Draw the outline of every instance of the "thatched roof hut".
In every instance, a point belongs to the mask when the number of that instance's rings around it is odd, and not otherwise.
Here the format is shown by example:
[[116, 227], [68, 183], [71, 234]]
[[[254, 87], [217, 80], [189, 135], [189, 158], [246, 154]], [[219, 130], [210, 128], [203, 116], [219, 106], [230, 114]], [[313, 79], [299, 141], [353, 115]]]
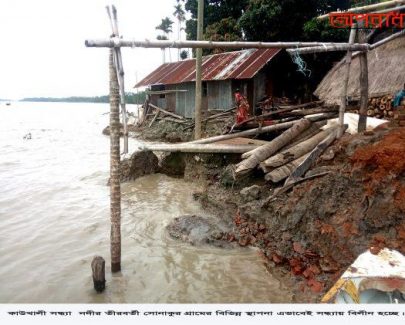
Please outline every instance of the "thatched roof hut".
[[[369, 88], [369, 97], [376, 97], [395, 93], [402, 88], [405, 82], [405, 36], [395, 39], [371, 51], [367, 54], [368, 60]], [[342, 91], [344, 76], [343, 60], [333, 67], [318, 86], [314, 94], [322, 100], [328, 103], [340, 103], [340, 99]], [[360, 87], [359, 80], [360, 69], [359, 62], [359, 57], [355, 56], [352, 60], [350, 71], [350, 75], [348, 87], [348, 94], [349, 98], [355, 99], [359, 98], [359, 91]]]

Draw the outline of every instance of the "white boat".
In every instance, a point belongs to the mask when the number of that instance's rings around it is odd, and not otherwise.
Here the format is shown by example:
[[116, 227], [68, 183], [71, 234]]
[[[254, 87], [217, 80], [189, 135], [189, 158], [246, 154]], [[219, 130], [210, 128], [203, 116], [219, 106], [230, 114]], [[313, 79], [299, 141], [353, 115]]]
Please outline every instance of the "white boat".
[[405, 303], [405, 257], [397, 251], [386, 249], [381, 249], [378, 254], [372, 254], [369, 250], [359, 256], [353, 264], [349, 267], [335, 284], [325, 295], [322, 299], [322, 302], [327, 303], [349, 304], [358, 303]]

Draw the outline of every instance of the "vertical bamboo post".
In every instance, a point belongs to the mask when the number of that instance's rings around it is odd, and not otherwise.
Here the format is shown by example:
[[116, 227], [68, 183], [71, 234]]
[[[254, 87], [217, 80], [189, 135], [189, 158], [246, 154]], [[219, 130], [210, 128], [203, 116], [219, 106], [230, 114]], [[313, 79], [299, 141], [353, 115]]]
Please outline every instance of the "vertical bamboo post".
[[[360, 70], [360, 74], [359, 78], [360, 82], [360, 107], [359, 112], [358, 133], [366, 131], [367, 118], [368, 96], [368, 67], [367, 52], [363, 51], [359, 54]], [[366, 38], [366, 34], [364, 30], [359, 32], [359, 43], [365, 42]], [[364, 23], [365, 22], [361, 21], [357, 24], [360, 28], [364, 27]]]
[[[196, 140], [201, 138], [201, 121], [202, 99], [202, 85], [201, 81], [202, 67], [202, 48], [196, 48], [196, 87], [195, 92], [196, 90], [195, 101], [195, 138]], [[202, 40], [203, 32], [203, 18], [204, 4], [204, 0], [198, 0], [198, 12], [197, 39], [198, 41]]]
[[[337, 138], [339, 138], [343, 135], [344, 125], [344, 114], [346, 110], [348, 85], [350, 73], [350, 69], [352, 57], [352, 51], [349, 49], [347, 52], [345, 62], [345, 74], [343, 83], [343, 87], [341, 100], [341, 104], [339, 110], [339, 128], [337, 132]], [[349, 43], [350, 45], [354, 44], [354, 42], [356, 34], [356, 26], [354, 23], [351, 29], [349, 39]]]
[[[114, 47], [114, 64], [117, 71], [120, 99], [121, 108], [123, 125], [123, 129], [124, 137], [123, 135], [124, 144], [124, 148], [123, 152], [128, 154], [128, 136], [127, 117], [125, 99], [125, 95], [124, 72], [121, 51], [120, 47]], [[111, 15], [109, 6], [106, 7], [107, 11], [109, 17], [112, 30], [113, 36], [119, 37], [118, 24], [117, 12], [116, 7], [112, 4], [112, 18]]]
[[120, 179], [120, 130], [119, 107], [119, 88], [118, 84], [117, 71], [114, 65], [114, 49], [110, 49], [109, 64], [110, 86], [110, 202], [111, 224], [110, 242], [111, 260], [111, 269], [112, 273], [121, 271], [121, 202]]

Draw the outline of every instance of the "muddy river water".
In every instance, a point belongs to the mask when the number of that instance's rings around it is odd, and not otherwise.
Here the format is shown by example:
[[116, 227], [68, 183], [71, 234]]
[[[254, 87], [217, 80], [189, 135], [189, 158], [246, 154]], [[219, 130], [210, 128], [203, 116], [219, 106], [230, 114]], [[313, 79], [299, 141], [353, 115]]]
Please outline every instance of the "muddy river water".
[[[144, 177], [122, 185], [122, 273], [112, 276], [109, 269], [109, 189], [106, 185], [109, 172], [109, 139], [101, 134], [101, 130], [108, 123], [107, 104], [25, 103], [16, 102], [10, 106], [0, 103], [0, 303], [248, 303], [291, 302], [291, 294], [266, 270], [256, 250], [247, 249], [230, 250], [208, 247], [194, 247], [168, 238], [165, 227], [174, 217], [185, 214], [203, 214], [201, 207], [192, 199], [192, 192], [198, 189], [198, 185], [158, 174]], [[90, 263], [94, 254], [106, 258], [107, 288], [103, 294], [96, 294], [92, 288]], [[129, 149], [136, 149], [136, 140], [131, 140]]]

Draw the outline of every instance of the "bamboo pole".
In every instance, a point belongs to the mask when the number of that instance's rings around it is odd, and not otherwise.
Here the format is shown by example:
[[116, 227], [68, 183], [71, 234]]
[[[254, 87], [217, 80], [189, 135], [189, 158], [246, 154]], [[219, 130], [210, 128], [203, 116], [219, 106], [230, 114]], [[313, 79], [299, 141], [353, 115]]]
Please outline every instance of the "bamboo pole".
[[[196, 90], [195, 97], [195, 126], [194, 130], [195, 134], [194, 136], [195, 140], [201, 139], [201, 121], [202, 99], [202, 83], [201, 79], [202, 75], [202, 48], [196, 48], [196, 69], [195, 92]], [[197, 40], [201, 41], [203, 37], [203, 20], [204, 4], [204, 0], [198, 0], [198, 10], [197, 33]]]
[[[348, 49], [346, 56], [345, 69], [346, 67], [343, 83], [343, 88], [341, 98], [341, 104], [339, 110], [339, 124], [340, 128], [337, 132], [337, 138], [340, 138], [343, 134], [344, 118], [344, 114], [346, 110], [348, 85], [350, 74], [350, 70], [352, 55], [352, 51]], [[353, 24], [350, 33], [349, 40], [349, 44], [353, 44], [355, 39], [356, 33], [356, 24]]]
[[[365, 131], [367, 122], [368, 97], [368, 66], [367, 53], [363, 52], [359, 54], [360, 70], [360, 74], [359, 78], [360, 82], [360, 107], [359, 112], [358, 131], [359, 133]], [[364, 31], [360, 31], [358, 35], [360, 42], [364, 41], [366, 36]], [[363, 27], [365, 22], [359, 21], [359, 27]]]
[[154, 143], [149, 144], [144, 144], [138, 148], [142, 151], [157, 151], [172, 152], [195, 153], [230, 153], [239, 154], [247, 152], [252, 150], [258, 147], [258, 145], [251, 145], [249, 144], [245, 145], [223, 144], [206, 144], [184, 143], [174, 144]]
[[343, 44], [341, 45], [328, 45], [322, 46], [306, 47], [295, 49], [287, 49], [288, 54], [309, 54], [325, 52], [340, 51], [367, 51], [371, 48], [369, 44]]
[[229, 42], [201, 41], [178, 41], [156, 40], [125, 40], [118, 37], [116, 37], [109, 39], [91, 39], [85, 40], [85, 47], [126, 47], [135, 48], [139, 47], [146, 48], [198, 48], [213, 49], [217, 48], [232, 49], [240, 49], [255, 48], [259, 49], [264, 48], [290, 48], [292, 49], [304, 47], [329, 46], [340, 46], [349, 45], [346, 43], [320, 42], [245, 42], [241, 41]]
[[[114, 48], [114, 64], [117, 72], [119, 88], [121, 109], [123, 125], [123, 132], [124, 146], [123, 153], [128, 153], [128, 136], [127, 119], [125, 93], [124, 75], [124, 71], [122, 61], [121, 48]], [[106, 7], [112, 29], [113, 36], [119, 37], [117, 11], [114, 5], [112, 5], [112, 18], [111, 15], [109, 6]]]
[[370, 46], [370, 50], [373, 50], [393, 40], [399, 37], [405, 36], [405, 29], [401, 31], [391, 35], [391, 36], [385, 38], [375, 43]]
[[121, 202], [120, 179], [120, 130], [119, 107], [119, 90], [116, 68], [114, 67], [113, 52], [113, 48], [110, 51], [109, 67], [110, 81], [110, 200], [111, 222], [110, 244], [111, 258], [111, 269], [112, 273], [121, 271]]
[[[350, 13], [352, 12], [361, 13], [374, 10], [379, 10], [377, 9], [384, 8], [399, 5], [405, 3], [405, 0], [395, 0], [391, 1], [388, 1], [381, 3], [370, 5], [358, 7], [351, 8], [343, 12], [344, 13]], [[322, 20], [328, 18], [330, 14], [339, 13], [343, 13], [341, 12], [330, 12], [332, 13], [325, 14], [317, 17], [318, 20]]]

